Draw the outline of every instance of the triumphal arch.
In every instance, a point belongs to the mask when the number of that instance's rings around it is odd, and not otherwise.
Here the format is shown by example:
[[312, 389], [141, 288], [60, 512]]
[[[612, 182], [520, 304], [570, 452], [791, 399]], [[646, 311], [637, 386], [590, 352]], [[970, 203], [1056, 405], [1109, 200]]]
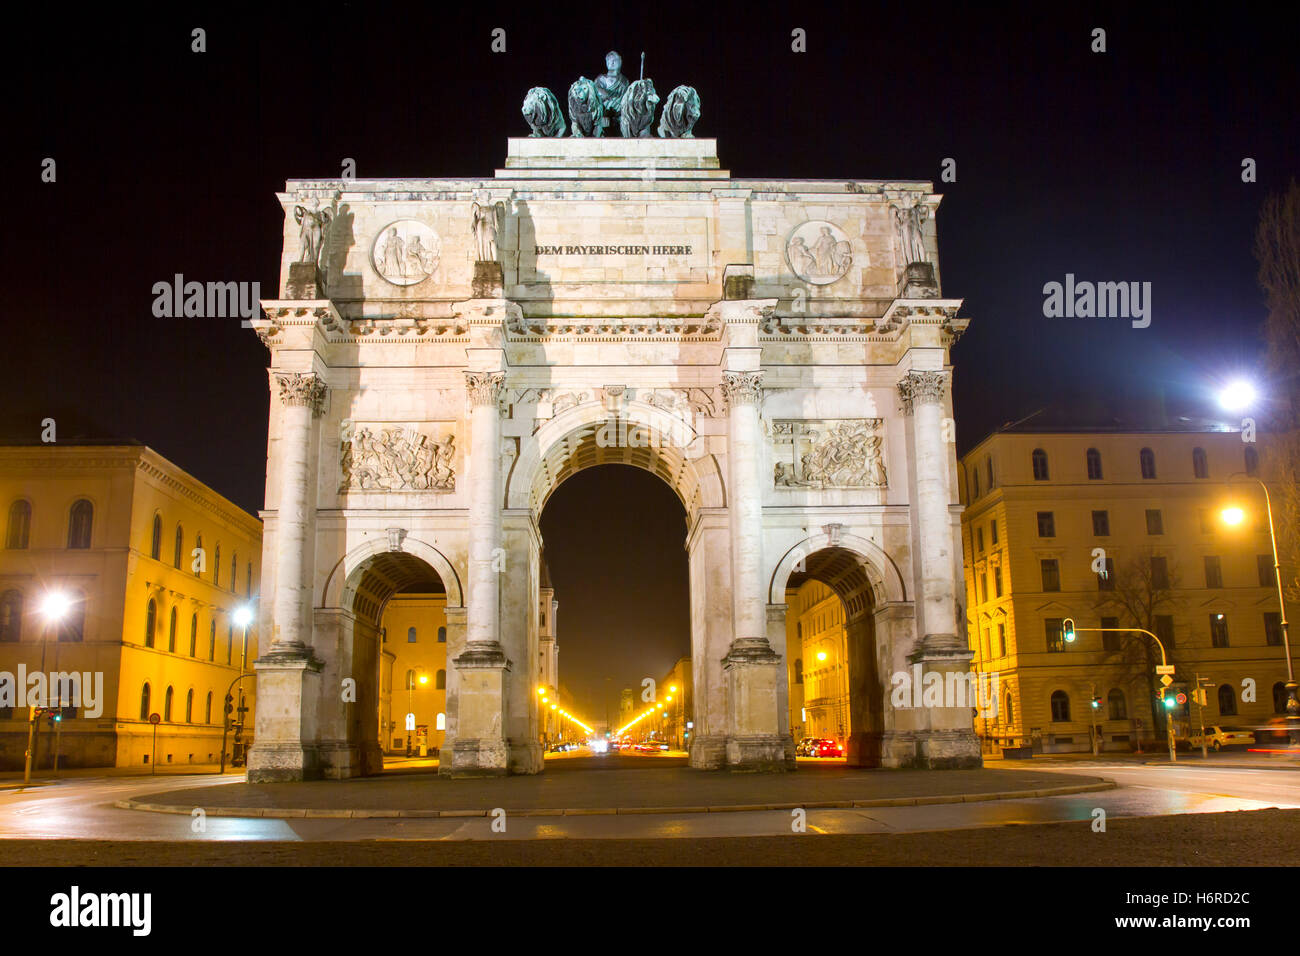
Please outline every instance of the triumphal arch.
[[445, 591], [448, 635], [445, 774], [536, 773], [543, 769], [533, 672], [538, 658], [539, 514], [555, 488], [576, 471], [606, 463], [633, 464], [657, 475], [678, 494], [687, 516], [695, 713], [689, 763], [696, 768], [779, 769], [795, 767], [787, 707], [785, 592], [814, 577], [838, 592], [847, 611], [852, 763], [865, 766], [978, 767], [971, 705], [897, 707], [890, 701], [891, 674], [966, 674], [970, 658], [957, 607], [961, 556], [948, 349], [965, 327], [959, 300], [942, 297], [932, 221], [940, 199], [929, 182], [734, 179], [720, 166], [716, 141], [673, 130], [623, 137], [534, 125], [534, 136], [508, 139], [503, 167], [483, 178], [290, 181], [279, 198], [286, 212], [279, 298], [262, 302], [266, 318], [252, 322], [270, 352], [270, 411], [261, 616], [270, 646], [257, 664], [258, 708], [250, 781], [359, 776], [381, 769], [376, 710], [379, 617], [389, 595], [415, 587]]

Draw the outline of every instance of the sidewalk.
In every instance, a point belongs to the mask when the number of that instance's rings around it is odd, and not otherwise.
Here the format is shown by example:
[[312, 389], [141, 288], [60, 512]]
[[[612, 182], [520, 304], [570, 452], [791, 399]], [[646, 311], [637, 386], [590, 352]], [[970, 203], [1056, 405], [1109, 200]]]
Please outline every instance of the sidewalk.
[[[56, 777], [49, 767], [32, 771], [32, 780], [26, 787], [32, 787], [55, 784], [61, 781], [101, 777], [155, 779], [162, 777], [218, 776], [219, 764], [158, 765], [156, 774], [149, 768], [138, 766], [124, 767], [60, 768]], [[0, 791], [23, 788], [24, 773], [20, 771], [0, 771]], [[228, 764], [224, 776], [243, 781], [245, 771], [243, 767], [232, 769]]]
[[783, 774], [748, 774], [698, 771], [683, 767], [601, 770], [561, 769], [550, 764], [543, 775], [453, 779], [423, 772], [347, 780], [255, 785], [241, 784], [196, 790], [178, 789], [116, 804], [125, 808], [189, 814], [196, 806], [215, 816], [302, 817], [380, 817], [485, 816], [497, 807], [517, 815], [553, 815], [593, 813], [710, 812], [806, 808], [898, 806], [1024, 798], [1112, 789], [1116, 784], [1102, 778], [1022, 770], [991, 769], [952, 771], [892, 770], [853, 770], [841, 767], [811, 768]]
[[[1202, 758], [1200, 748], [1190, 750], [1178, 749], [1176, 766], [1188, 765], [1213, 769], [1224, 768], [1285, 770], [1300, 771], [1300, 753], [1290, 752], [1267, 753], [1244, 750], [1222, 751], [1217, 754], [1210, 750], [1208, 757]], [[1113, 763], [1119, 766], [1127, 765], [1138, 766], [1171, 765], [1167, 750], [1149, 750], [1141, 754], [1131, 753], [1106, 753], [1096, 756], [1089, 753], [1037, 754], [1030, 759], [1002, 759], [985, 755], [985, 766], [1000, 768], [1019, 767], [1023, 768], [1040, 767], [1047, 769], [1054, 765], [1078, 763]]]

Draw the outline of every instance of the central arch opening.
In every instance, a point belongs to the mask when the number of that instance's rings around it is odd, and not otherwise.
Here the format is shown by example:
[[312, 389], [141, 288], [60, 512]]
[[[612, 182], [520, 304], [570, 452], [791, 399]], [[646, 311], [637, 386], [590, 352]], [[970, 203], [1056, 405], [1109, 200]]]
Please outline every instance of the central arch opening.
[[[594, 435], [578, 436], [573, 441], [570, 458], [555, 458], [551, 478], [556, 482], [543, 503], [540, 519], [544, 566], [539, 613], [542, 652], [538, 670], [540, 696], [546, 697], [539, 729], [546, 755], [546, 771], [684, 765], [690, 737], [692, 686], [688, 557], [685, 549], [686, 511], [672, 481], [682, 477], [672, 461], [639, 448], [607, 448], [595, 443]], [[547, 638], [553, 638], [558, 683], [547, 684]], [[603, 739], [610, 733], [608, 749], [586, 746], [591, 739]], [[574, 720], [556, 719], [561, 712], [571, 714]], [[574, 750], [556, 749], [577, 743]]]

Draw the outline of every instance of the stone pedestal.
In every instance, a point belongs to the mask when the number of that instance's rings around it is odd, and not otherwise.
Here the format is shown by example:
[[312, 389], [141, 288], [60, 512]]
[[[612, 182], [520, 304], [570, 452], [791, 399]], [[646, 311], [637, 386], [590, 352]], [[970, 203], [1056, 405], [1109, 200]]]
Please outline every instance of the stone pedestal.
[[788, 759], [785, 739], [777, 732], [780, 724], [778, 686], [781, 679], [781, 659], [764, 638], [736, 640], [723, 662], [732, 731], [726, 739], [726, 766], [731, 770], [780, 771], [793, 768], [792, 750]]
[[249, 753], [247, 779], [249, 783], [264, 783], [307, 780], [321, 777], [319, 754], [315, 743], [317, 708], [320, 691], [321, 662], [301, 655], [270, 654], [253, 664], [257, 677], [257, 699], [255, 745]]
[[295, 262], [290, 265], [285, 290], [285, 300], [318, 300], [326, 297], [323, 281], [316, 264], [312, 262]]
[[906, 266], [898, 284], [898, 298], [912, 299], [919, 298], [937, 298], [941, 294], [936, 277], [933, 264], [926, 262], [916, 262]]
[[502, 267], [497, 261], [475, 261], [472, 282], [472, 297], [476, 299], [501, 299], [504, 295], [504, 276]]
[[505, 775], [510, 768], [510, 746], [502, 730], [507, 699], [507, 675], [510, 670], [510, 663], [497, 645], [471, 644], [455, 661], [459, 686], [457, 735], [451, 746], [450, 767], [446, 767], [445, 752], [439, 769], [453, 776]]

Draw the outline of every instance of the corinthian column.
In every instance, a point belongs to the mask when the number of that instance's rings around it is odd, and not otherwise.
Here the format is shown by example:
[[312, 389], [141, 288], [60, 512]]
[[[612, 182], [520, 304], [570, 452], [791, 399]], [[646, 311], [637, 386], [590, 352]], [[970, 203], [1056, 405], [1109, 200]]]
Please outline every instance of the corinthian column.
[[280, 478], [276, 532], [276, 589], [273, 607], [274, 627], [270, 655], [303, 653], [308, 646], [306, 622], [310, 584], [305, 577], [315, 505], [310, 470], [310, 447], [313, 418], [321, 414], [326, 391], [323, 381], [313, 373], [276, 373], [272, 374], [278, 385], [282, 404], [278, 450]]
[[736, 642], [758, 640], [767, 645], [765, 615], [766, 611], [761, 578], [762, 512], [760, 481], [761, 444], [762, 438], [759, 420], [762, 392], [760, 371], [726, 371], [722, 378], [722, 396], [728, 407], [728, 453], [731, 477], [730, 526], [733, 561], [733, 634]]
[[949, 373], [942, 371], [911, 371], [898, 382], [904, 413], [913, 417], [915, 460], [915, 497], [913, 506], [917, 512], [920, 554], [924, 639], [926, 645], [957, 643], [957, 637], [952, 546], [953, 536], [949, 512], [948, 468], [948, 444], [943, 436], [944, 401], [949, 384]]
[[499, 399], [504, 381], [504, 372], [465, 372], [467, 389], [471, 405], [469, 520], [469, 596], [467, 620], [468, 653], [484, 650], [487, 644], [499, 652], [499, 572], [494, 565], [501, 546], [501, 510], [498, 460], [500, 441]]

